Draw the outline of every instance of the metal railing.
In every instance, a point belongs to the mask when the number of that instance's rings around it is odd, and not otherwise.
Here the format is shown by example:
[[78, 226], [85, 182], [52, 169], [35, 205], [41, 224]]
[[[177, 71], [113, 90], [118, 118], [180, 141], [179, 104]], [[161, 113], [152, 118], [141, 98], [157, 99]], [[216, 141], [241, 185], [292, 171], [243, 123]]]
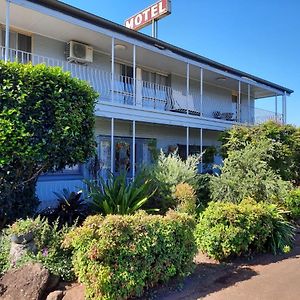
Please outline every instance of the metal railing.
[[[241, 106], [240, 116], [240, 120], [237, 119], [237, 113], [230, 102], [227, 102], [222, 99], [216, 99], [204, 94], [202, 98], [202, 112], [201, 109], [201, 103], [200, 92], [191, 90], [188, 96], [185, 90], [179, 90], [166, 86], [150, 82], [138, 80], [126, 76], [115, 74], [114, 76], [109, 72], [101, 71], [101, 66], [93, 65], [87, 65], [72, 63], [60, 59], [52, 58], [22, 51], [13, 49], [9, 49], [8, 53], [10, 61], [17, 61], [21, 63], [44, 64], [48, 66], [59, 66], [65, 71], [70, 72], [72, 76], [88, 82], [99, 94], [99, 101], [111, 102], [164, 111], [170, 111], [199, 116], [207, 118], [216, 119], [251, 124], [255, 124], [264, 122], [268, 120], [274, 120], [278, 122], [282, 122], [282, 114], [276, 114], [270, 111], [244, 105]], [[5, 55], [5, 47], [0, 46], [0, 59], [4, 59]]]

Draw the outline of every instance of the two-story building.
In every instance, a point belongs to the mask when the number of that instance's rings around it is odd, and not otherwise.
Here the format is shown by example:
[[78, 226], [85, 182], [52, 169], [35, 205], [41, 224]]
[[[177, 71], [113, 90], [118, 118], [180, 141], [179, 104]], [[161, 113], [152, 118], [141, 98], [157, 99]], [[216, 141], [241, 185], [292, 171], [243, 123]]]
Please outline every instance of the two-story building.
[[[95, 111], [96, 119], [95, 135], [98, 146], [97, 150], [102, 174], [107, 170], [116, 173], [127, 170], [130, 177], [134, 177], [139, 165], [151, 162], [151, 153], [150, 149], [153, 145], [166, 151], [177, 146], [181, 155], [204, 151], [205, 147], [218, 145], [217, 137], [219, 133], [235, 124], [245, 124], [250, 125], [272, 119], [282, 123], [286, 123], [286, 99], [293, 91], [287, 88], [225, 65], [130, 29], [59, 1], [47, 0], [0, 0], [0, 59], [36, 64], [43, 63], [50, 66], [60, 66], [74, 76], [87, 81], [100, 95]], [[59, 173], [40, 176], [37, 192], [44, 205], [55, 198], [53, 191], [59, 191], [67, 187], [72, 190], [83, 185], [82, 180], [89, 172], [88, 167], [82, 165], [69, 168]], [[259, 109], [256, 104], [260, 98], [269, 98], [274, 106], [274, 112]], [[216, 162], [221, 159], [216, 156]]]

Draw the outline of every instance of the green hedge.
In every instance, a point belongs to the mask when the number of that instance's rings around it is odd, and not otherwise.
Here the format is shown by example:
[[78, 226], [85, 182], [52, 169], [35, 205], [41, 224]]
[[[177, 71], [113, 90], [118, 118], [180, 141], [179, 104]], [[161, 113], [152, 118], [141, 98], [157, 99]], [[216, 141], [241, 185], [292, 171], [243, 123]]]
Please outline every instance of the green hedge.
[[285, 219], [284, 214], [276, 205], [261, 202], [257, 203], [250, 199], [243, 201], [239, 204], [224, 202], [211, 202], [208, 207], [201, 216], [199, 222], [196, 227], [195, 236], [198, 247], [201, 251], [218, 260], [223, 260], [234, 256], [247, 255], [253, 253], [269, 251], [276, 253], [279, 251], [287, 251], [290, 247], [292, 243], [294, 234], [294, 227]]
[[142, 294], [144, 289], [152, 286], [158, 282], [165, 282], [175, 276], [186, 276], [193, 268], [193, 258], [196, 252], [196, 247], [193, 237], [194, 222], [192, 218], [185, 214], [170, 212], [165, 216], [148, 215], [144, 212], [140, 212], [134, 215], [128, 216], [110, 215], [104, 218], [100, 216], [89, 217], [82, 226], [69, 233], [66, 238], [65, 245], [74, 248], [74, 254], [73, 261], [75, 272], [79, 279], [85, 286], [87, 299], [125, 299]]
[[299, 187], [290, 191], [286, 198], [284, 200], [284, 204], [290, 213], [290, 215], [293, 219], [298, 220], [300, 219], [300, 189]]
[[38, 176], [44, 172], [59, 171], [68, 165], [72, 166], [86, 161], [95, 152], [94, 127], [95, 118], [94, 113], [95, 102], [98, 96], [96, 92], [85, 82], [72, 77], [69, 72], [64, 72], [58, 67], [48, 67], [44, 65], [37, 65], [13, 63], [5, 63], [0, 60], [0, 226], [7, 222], [11, 222], [18, 218], [23, 218], [33, 213], [38, 204], [35, 194], [35, 187]]

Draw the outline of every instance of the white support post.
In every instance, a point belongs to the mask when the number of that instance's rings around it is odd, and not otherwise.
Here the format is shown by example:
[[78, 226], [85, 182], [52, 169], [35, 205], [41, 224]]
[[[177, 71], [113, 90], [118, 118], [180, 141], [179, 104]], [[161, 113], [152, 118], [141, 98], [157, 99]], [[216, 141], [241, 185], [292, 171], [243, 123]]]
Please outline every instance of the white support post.
[[136, 46], [134, 43], [133, 48], [133, 102], [136, 107]]
[[133, 135], [132, 133], [133, 141], [132, 158], [132, 176], [134, 180], [135, 178], [135, 174], [136, 158], [136, 149], [135, 151], [136, 145], [136, 122], [134, 119], [132, 125], [132, 129]]
[[251, 93], [250, 95], [251, 91], [250, 88], [250, 84], [248, 84], [248, 124], [251, 124]]
[[203, 68], [201, 68], [200, 71], [200, 108], [201, 112], [200, 113], [202, 117], [203, 115]]
[[189, 127], [186, 127], [186, 154], [187, 152], [186, 159], [188, 157], [189, 153]]
[[275, 96], [275, 121], [278, 122], [278, 102], [277, 93]]
[[6, 25], [5, 32], [5, 62], [8, 62], [9, 58], [9, 42], [10, 24], [10, 0], [7, 0], [6, 3], [6, 20], [5, 27]]
[[189, 63], [187, 63], [187, 67], [186, 74], [187, 72], [186, 85], [186, 104], [187, 114], [189, 114], [189, 96], [190, 84], [189, 80], [190, 82], [189, 78], [190, 74], [189, 75], [190, 71], [190, 67]]
[[200, 147], [201, 161], [200, 168], [200, 172], [203, 173], [203, 161], [202, 157], [203, 149], [203, 130], [204, 129], [200, 128]]
[[111, 173], [114, 174], [114, 118], [111, 118]]
[[115, 77], [114, 79], [115, 67], [115, 39], [116, 38], [112, 37], [111, 52], [111, 101], [113, 104], [114, 100], [114, 83]]
[[286, 124], [287, 119], [286, 106], [286, 93], [285, 91], [282, 97], [282, 104], [283, 120], [283, 124]]
[[238, 88], [238, 122], [241, 122], [241, 81], [239, 81]]

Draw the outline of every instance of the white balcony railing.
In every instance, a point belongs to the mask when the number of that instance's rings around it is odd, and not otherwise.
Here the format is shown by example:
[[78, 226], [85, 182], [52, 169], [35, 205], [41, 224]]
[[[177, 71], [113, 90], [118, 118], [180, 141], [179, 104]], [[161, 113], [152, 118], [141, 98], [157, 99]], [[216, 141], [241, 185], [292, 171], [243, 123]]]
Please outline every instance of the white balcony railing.
[[[165, 86], [154, 83], [138, 80], [125, 76], [115, 74], [113, 77], [111, 73], [101, 70], [101, 66], [77, 64], [54, 58], [47, 57], [9, 48], [9, 60], [24, 63], [30, 62], [34, 65], [43, 63], [48, 66], [59, 66], [65, 71], [70, 72], [72, 76], [86, 81], [100, 94], [99, 101], [111, 102], [123, 104], [158, 110], [178, 112], [208, 118], [251, 124], [261, 123], [268, 120], [282, 121], [282, 114], [275, 114], [274, 112], [246, 106], [241, 106], [240, 120], [237, 120], [237, 113], [233, 111], [234, 109], [224, 101], [220, 101], [207, 97], [204, 92], [202, 102], [203, 109], [201, 113], [201, 102], [199, 92], [192, 90], [188, 96], [184, 90], [177, 90], [168, 86]], [[5, 55], [5, 48], [0, 46], [0, 59], [4, 59]]]

